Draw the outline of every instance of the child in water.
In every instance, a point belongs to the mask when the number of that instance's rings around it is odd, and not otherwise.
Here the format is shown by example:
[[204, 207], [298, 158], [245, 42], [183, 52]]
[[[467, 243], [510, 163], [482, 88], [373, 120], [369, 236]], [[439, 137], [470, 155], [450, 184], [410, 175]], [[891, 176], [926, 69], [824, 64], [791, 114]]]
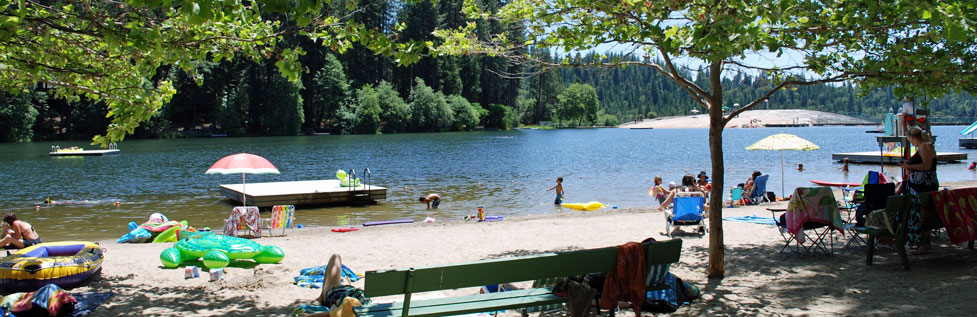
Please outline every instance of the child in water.
[[558, 176], [557, 180], [557, 184], [546, 191], [548, 191], [556, 189], [556, 197], [554, 203], [558, 205], [562, 203], [564, 194], [564, 190], [562, 184], [563, 178]]

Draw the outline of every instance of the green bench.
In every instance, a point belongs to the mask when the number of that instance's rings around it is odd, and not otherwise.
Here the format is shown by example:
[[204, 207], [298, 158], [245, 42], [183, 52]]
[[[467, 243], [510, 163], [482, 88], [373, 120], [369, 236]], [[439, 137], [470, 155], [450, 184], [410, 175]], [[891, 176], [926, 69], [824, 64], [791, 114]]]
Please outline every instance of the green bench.
[[[896, 195], [887, 198], [885, 212], [890, 219], [894, 219], [893, 217], [898, 214], [900, 220], [893, 229], [894, 234], [890, 233], [887, 228], [880, 228], [866, 227], [862, 230], [870, 236], [867, 242], [867, 249], [866, 265], [872, 265], [876, 242], [877, 238], [889, 237], [894, 239], [894, 245], [903, 265], [906, 270], [910, 270], [910, 265], [906, 249], [906, 234], [908, 229], [909, 213], [912, 203], [911, 199], [909, 195]], [[928, 213], [931, 217], [922, 219], [921, 229], [938, 229], [944, 227], [941, 221], [934, 211], [936, 208], [931, 197], [931, 193], [922, 193], [918, 195], [922, 209], [933, 211]], [[974, 249], [974, 243], [972, 240], [969, 244], [969, 249]]]
[[[393, 270], [367, 271], [365, 277], [365, 294], [370, 297], [404, 295], [403, 302], [379, 303], [355, 307], [356, 316], [438, 316], [485, 312], [561, 303], [565, 303], [567, 298], [554, 295], [549, 287], [544, 287], [455, 297], [412, 301], [410, 294], [414, 293], [545, 279], [611, 271], [617, 267], [617, 247], [604, 248], [518, 257], [486, 260], [468, 263]], [[644, 244], [649, 268], [679, 262], [682, 240], [675, 239]], [[664, 288], [663, 284], [649, 286], [649, 290]]]

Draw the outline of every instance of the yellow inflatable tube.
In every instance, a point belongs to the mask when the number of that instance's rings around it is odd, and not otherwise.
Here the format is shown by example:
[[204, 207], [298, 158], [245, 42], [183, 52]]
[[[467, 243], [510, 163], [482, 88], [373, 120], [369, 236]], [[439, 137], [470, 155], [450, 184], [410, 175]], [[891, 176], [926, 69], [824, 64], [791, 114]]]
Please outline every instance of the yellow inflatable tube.
[[592, 201], [587, 203], [564, 203], [560, 206], [572, 209], [584, 211], [592, 211], [597, 210], [605, 206], [601, 203], [596, 201]]

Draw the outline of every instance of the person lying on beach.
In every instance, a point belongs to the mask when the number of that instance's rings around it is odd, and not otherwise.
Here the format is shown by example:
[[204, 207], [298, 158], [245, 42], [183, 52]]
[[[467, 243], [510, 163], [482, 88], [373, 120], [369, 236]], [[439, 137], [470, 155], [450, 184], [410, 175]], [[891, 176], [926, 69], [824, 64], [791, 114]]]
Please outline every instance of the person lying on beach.
[[441, 197], [437, 194], [433, 193], [425, 196], [423, 195], [419, 197], [419, 201], [427, 204], [427, 208], [430, 209], [432, 208], [437, 209], [440, 203], [440, 201]]
[[2, 227], [5, 237], [0, 242], [0, 246], [6, 249], [15, 248], [20, 249], [41, 243], [42, 242], [33, 226], [26, 222], [17, 219], [16, 215], [12, 212], [8, 212], [4, 218]]
[[342, 262], [341, 257], [337, 254], [333, 254], [330, 258], [324, 273], [324, 278], [321, 294], [313, 301], [319, 305], [329, 309], [327, 312], [317, 312], [305, 316], [354, 316], [353, 307], [371, 302], [365, 295], [362, 289], [356, 288], [350, 285], [348, 279], [344, 280], [341, 276], [342, 268]]

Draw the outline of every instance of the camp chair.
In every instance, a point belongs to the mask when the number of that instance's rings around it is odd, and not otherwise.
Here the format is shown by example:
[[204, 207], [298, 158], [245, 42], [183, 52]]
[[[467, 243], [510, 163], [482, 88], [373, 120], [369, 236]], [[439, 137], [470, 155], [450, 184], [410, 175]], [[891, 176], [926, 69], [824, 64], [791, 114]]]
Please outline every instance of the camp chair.
[[[828, 255], [833, 254], [833, 242], [832, 229], [842, 231], [844, 226], [838, 209], [838, 205], [830, 188], [826, 187], [817, 187], [813, 188], [797, 188], [790, 202], [786, 211], [772, 210], [772, 214], [779, 231], [785, 243], [780, 252], [790, 248], [793, 254], [803, 254], [820, 251]], [[829, 245], [825, 244], [827, 238]]]
[[749, 204], [756, 205], [764, 201], [770, 202], [766, 194], [766, 185], [769, 175], [760, 175], [753, 180], [754, 184], [753, 188], [748, 199]]
[[239, 206], [233, 208], [228, 218], [225, 223], [224, 231], [224, 235], [231, 236], [237, 236], [239, 231], [248, 230], [248, 234], [255, 237], [260, 237], [261, 235], [260, 216], [258, 207], [254, 206]]
[[281, 229], [281, 235], [284, 236], [286, 228], [294, 230], [294, 213], [295, 209], [294, 205], [276, 205], [272, 207], [271, 218], [262, 218], [262, 226], [268, 229], [269, 234], [274, 234], [274, 230]]
[[705, 230], [704, 219], [703, 215], [704, 211], [704, 195], [700, 192], [677, 192], [673, 200], [673, 204], [674, 208], [670, 211], [666, 211], [666, 233], [671, 238], [672, 227], [683, 226], [697, 226], [699, 234], [704, 234]]
[[730, 207], [737, 206], [741, 203], [741, 201], [743, 198], [742, 193], [743, 195], [743, 188], [741, 187], [735, 187], [731, 189], [730, 197], [731, 201], [730, 203]]
[[866, 216], [874, 210], [883, 209], [886, 207], [887, 198], [895, 194], [895, 184], [890, 183], [886, 184], [867, 184], [863, 186], [861, 198], [861, 202], [856, 205], [854, 216], [849, 221], [850, 225], [846, 225], [846, 229], [852, 236], [846, 244], [846, 248], [854, 244], [863, 244], [867, 241], [860, 235], [868, 233], [865, 228], [865, 222]]

